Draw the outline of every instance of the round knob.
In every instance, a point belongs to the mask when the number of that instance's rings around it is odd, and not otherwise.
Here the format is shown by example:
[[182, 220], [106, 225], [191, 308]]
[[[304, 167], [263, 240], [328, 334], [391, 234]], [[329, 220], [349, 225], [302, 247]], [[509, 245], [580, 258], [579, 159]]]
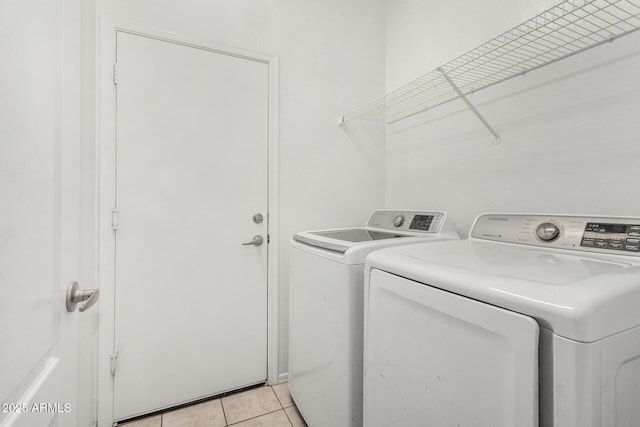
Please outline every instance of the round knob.
[[393, 225], [396, 227], [398, 227], [402, 225], [403, 224], [405, 219], [404, 215], [398, 215], [393, 218]]
[[536, 229], [536, 235], [538, 239], [542, 241], [549, 242], [554, 240], [558, 238], [560, 234], [560, 230], [557, 225], [549, 222], [546, 222], [539, 225]]

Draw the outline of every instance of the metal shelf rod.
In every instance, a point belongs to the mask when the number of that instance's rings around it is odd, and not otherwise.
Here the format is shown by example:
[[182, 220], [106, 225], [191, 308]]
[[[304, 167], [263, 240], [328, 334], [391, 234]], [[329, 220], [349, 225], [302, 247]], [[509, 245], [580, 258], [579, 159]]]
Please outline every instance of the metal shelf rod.
[[443, 74], [442, 75], [451, 86], [455, 90], [458, 95], [485, 126], [495, 138], [495, 143], [498, 144], [502, 141], [499, 135], [472, 103], [470, 102], [466, 96], [453, 81], [447, 74], [443, 68], [436, 69]]

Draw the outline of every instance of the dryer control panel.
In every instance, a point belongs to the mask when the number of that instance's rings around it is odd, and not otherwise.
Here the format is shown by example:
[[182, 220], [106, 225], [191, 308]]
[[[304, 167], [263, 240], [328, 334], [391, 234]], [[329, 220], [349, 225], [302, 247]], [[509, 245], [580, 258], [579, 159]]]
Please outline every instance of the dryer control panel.
[[589, 217], [562, 215], [515, 214], [485, 214], [476, 218], [470, 234], [470, 238], [519, 244], [603, 253], [631, 255], [640, 256], [640, 218], [604, 217]]
[[640, 224], [634, 224], [604, 223], [589, 222], [586, 226], [581, 242], [581, 246], [588, 247], [636, 252], [640, 252]]

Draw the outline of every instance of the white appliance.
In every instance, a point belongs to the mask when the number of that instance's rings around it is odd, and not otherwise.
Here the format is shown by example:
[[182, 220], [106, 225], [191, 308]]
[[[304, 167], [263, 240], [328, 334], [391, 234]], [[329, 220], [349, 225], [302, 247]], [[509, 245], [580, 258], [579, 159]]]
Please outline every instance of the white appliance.
[[290, 281], [289, 390], [298, 408], [308, 425], [312, 427], [356, 427], [362, 425], [362, 361], [364, 261], [367, 254], [380, 248], [405, 244], [459, 238], [453, 222], [448, 221], [445, 213], [435, 212], [378, 210], [372, 213], [365, 227], [302, 232], [294, 235], [291, 242]]
[[367, 259], [365, 277], [364, 426], [571, 427], [640, 427], [640, 218], [591, 217], [555, 215], [488, 214], [477, 217], [467, 240], [390, 248], [372, 253]]

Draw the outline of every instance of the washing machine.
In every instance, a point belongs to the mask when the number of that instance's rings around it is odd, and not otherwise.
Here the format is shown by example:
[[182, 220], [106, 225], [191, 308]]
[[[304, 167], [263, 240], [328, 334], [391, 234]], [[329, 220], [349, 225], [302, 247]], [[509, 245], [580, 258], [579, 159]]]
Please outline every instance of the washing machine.
[[507, 214], [486, 214], [478, 217], [471, 228], [469, 239], [384, 249], [367, 257], [365, 276], [364, 426], [513, 427], [640, 427], [640, 218]]
[[377, 249], [399, 245], [459, 238], [456, 228], [444, 212], [378, 210], [373, 212], [364, 227], [299, 232], [292, 237], [290, 256], [289, 372], [288, 377], [290, 393], [307, 424], [312, 427], [357, 427], [362, 425], [362, 362], [364, 263], [366, 255]]

